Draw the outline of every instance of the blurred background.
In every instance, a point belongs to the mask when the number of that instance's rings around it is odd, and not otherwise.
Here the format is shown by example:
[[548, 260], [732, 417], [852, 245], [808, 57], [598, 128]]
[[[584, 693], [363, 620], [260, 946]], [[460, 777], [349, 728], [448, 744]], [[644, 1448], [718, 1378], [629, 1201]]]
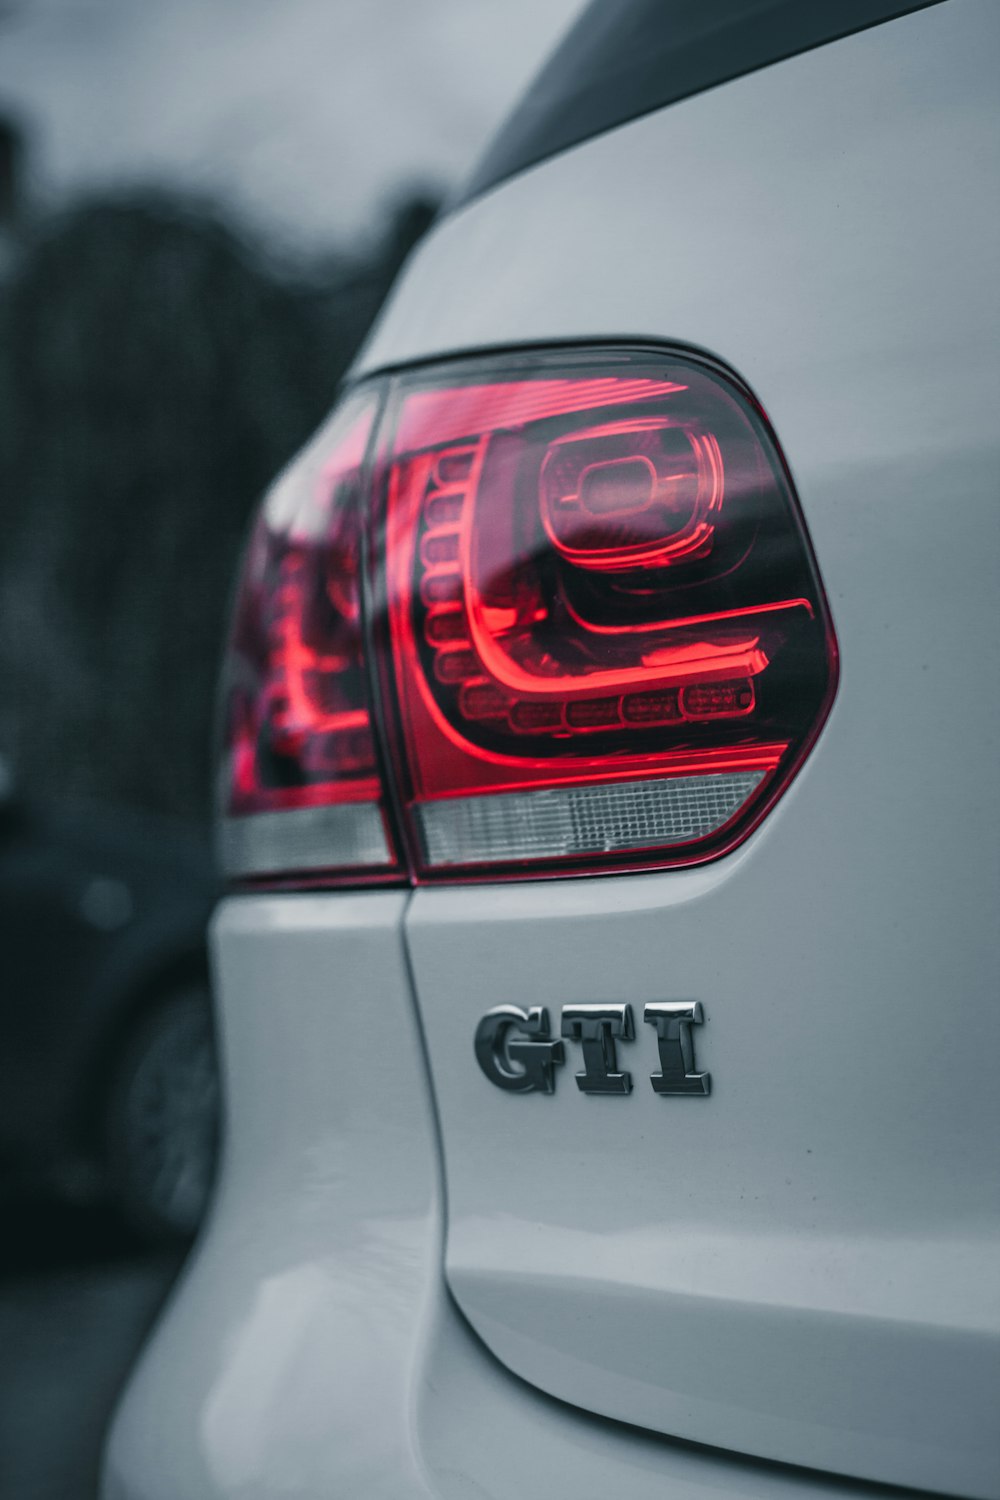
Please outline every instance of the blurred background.
[[321, 419], [399, 268], [578, 9], [581, 0], [9, 0], [0, 1], [0, 1226], [0, 1493], [24, 1500], [84, 1500], [95, 1493], [100, 1443], [118, 1388], [187, 1251], [210, 1194], [218, 1139], [218, 1098], [204, 927], [217, 892], [211, 857], [212, 720], [215, 679], [233, 574], [250, 514], [269, 480]]

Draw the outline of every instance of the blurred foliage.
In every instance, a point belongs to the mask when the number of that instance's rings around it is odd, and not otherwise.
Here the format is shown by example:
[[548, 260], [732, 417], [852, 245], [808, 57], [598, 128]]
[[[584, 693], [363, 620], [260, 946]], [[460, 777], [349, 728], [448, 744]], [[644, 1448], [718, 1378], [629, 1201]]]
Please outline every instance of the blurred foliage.
[[31, 795], [100, 799], [199, 820], [209, 811], [215, 681], [235, 568], [250, 513], [268, 482], [330, 407], [338, 384], [406, 253], [433, 218], [434, 205], [420, 197], [405, 201], [368, 259], [332, 259], [293, 280], [202, 207], [158, 196], [84, 204], [35, 233], [0, 287], [0, 748], [12, 761], [16, 783]]

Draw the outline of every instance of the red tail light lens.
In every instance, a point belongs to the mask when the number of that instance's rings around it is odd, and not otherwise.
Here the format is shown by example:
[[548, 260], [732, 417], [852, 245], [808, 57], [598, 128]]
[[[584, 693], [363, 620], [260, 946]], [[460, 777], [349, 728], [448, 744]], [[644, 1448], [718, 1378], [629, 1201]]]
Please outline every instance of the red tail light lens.
[[420, 873], [555, 861], [567, 869], [688, 861], [729, 846], [789, 775], [822, 716], [833, 683], [834, 640], [791, 489], [761, 415], [733, 381], [695, 361], [605, 352], [463, 366], [405, 377], [396, 386], [383, 466], [385, 493], [384, 553], [391, 661], [382, 675], [391, 681], [410, 829]]
[[[308, 463], [295, 466], [291, 501], [273, 492], [235, 632], [236, 691], [231, 697], [231, 813], [286, 819], [288, 809], [344, 808], [367, 809], [340, 868], [392, 869], [380, 806], [362, 659], [362, 605], [377, 649], [385, 734], [412, 875], [421, 878], [667, 866], [717, 855], [744, 836], [787, 783], [822, 723], [834, 689], [837, 656], [829, 617], [789, 482], [763, 416], [738, 383], [705, 362], [651, 352], [595, 350], [458, 362], [390, 379], [371, 472], [362, 468], [374, 418], [374, 394], [352, 396]], [[359, 588], [361, 514], [370, 520], [371, 562], [367, 590]]]
[[270, 492], [251, 538], [233, 626], [224, 687], [225, 749], [223, 788], [222, 853], [227, 873], [243, 877], [339, 872], [389, 875], [396, 868], [377, 768], [362, 636], [363, 466], [377, 411], [377, 397], [371, 392], [350, 397]]

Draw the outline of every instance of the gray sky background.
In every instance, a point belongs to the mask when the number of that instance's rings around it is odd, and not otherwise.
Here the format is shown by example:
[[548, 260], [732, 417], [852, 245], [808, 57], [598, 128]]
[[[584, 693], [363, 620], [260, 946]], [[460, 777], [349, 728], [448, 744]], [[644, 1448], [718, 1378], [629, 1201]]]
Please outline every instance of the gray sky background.
[[32, 191], [46, 205], [86, 189], [149, 182], [180, 185], [208, 193], [292, 249], [310, 250], [350, 241], [375, 224], [386, 197], [408, 181], [448, 187], [460, 179], [581, 6], [583, 0], [0, 0], [0, 110], [18, 117], [29, 130]]

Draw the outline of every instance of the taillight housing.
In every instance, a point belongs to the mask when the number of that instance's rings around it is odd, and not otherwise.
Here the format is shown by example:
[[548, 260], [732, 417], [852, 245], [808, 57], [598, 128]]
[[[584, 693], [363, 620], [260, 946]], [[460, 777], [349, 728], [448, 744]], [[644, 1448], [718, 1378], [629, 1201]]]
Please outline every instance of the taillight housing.
[[[231, 648], [227, 837], [238, 848], [243, 820], [266, 818], [277, 833], [292, 808], [308, 833], [309, 864], [279, 866], [346, 880], [407, 874], [417, 880], [579, 873], [692, 864], [734, 847], [790, 780], [822, 724], [836, 685], [836, 649], [832, 626], [790, 481], [763, 413], [739, 382], [708, 361], [660, 350], [591, 348], [482, 357], [412, 370], [358, 389], [268, 499], [250, 557]], [[351, 859], [320, 830], [319, 809], [332, 809]], [[255, 855], [230, 869], [260, 875], [268, 861]], [[298, 626], [288, 625], [288, 600], [299, 601]], [[384, 761], [393, 785], [383, 788], [376, 766]]]

